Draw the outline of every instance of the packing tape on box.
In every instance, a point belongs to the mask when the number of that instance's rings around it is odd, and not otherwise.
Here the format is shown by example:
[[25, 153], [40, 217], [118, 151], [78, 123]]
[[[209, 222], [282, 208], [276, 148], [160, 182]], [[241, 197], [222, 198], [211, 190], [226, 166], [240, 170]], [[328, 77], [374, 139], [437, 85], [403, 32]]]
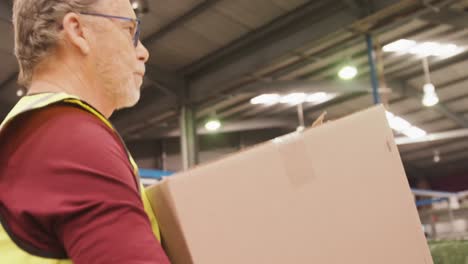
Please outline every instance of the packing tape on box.
[[314, 178], [314, 174], [313, 161], [307, 159], [311, 156], [308, 155], [307, 146], [303, 136], [301, 132], [296, 132], [274, 139], [273, 142], [281, 157], [286, 174], [290, 182], [293, 187], [300, 187], [311, 182]]

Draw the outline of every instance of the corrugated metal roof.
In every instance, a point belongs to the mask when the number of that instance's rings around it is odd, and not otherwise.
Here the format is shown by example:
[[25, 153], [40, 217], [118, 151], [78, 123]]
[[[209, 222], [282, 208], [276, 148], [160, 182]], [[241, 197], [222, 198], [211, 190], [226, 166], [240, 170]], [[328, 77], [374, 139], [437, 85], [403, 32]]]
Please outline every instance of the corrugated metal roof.
[[[366, 48], [364, 41], [354, 41], [347, 32], [329, 38], [313, 47], [303, 50], [301, 54], [291, 53], [291, 56], [282, 58], [252, 74], [264, 77], [272, 74], [274, 79], [285, 80], [303, 79], [322, 80], [329, 80], [336, 79], [336, 73], [345, 61], [359, 65], [361, 78], [365, 79], [368, 71]], [[462, 59], [466, 52], [452, 59], [430, 59], [430, 66], [436, 66], [431, 75], [433, 81], [437, 88], [441, 101], [445, 103], [448, 110], [465, 118], [468, 118], [468, 91], [465, 87], [466, 83], [464, 70], [468, 64]], [[467, 30], [454, 27], [450, 25], [436, 24], [420, 19], [413, 19], [404, 24], [382, 32], [376, 36], [382, 45], [401, 38], [406, 38], [421, 41], [437, 41], [465, 46], [468, 40]], [[390, 110], [430, 133], [459, 128], [458, 124], [444, 115], [439, 111], [421, 106], [421, 98], [405, 95], [405, 91], [399, 87], [387, 96], [390, 103]], [[421, 60], [413, 56], [390, 54], [383, 53], [386, 81], [390, 83], [395, 80], [407, 82], [416, 91], [420, 91], [424, 80]], [[270, 116], [281, 118], [288, 118], [294, 122], [296, 118], [296, 109], [292, 106], [283, 106], [267, 107], [250, 105], [248, 100], [235, 101], [230, 108], [228, 100], [224, 100], [222, 108], [215, 109], [221, 117], [233, 120], [245, 118], [258, 118]], [[414, 167], [430, 168], [434, 165], [432, 159], [434, 150], [439, 150], [443, 156], [444, 161], [437, 165], [439, 167], [448, 162], [465, 157], [466, 153], [458, 153], [458, 147], [463, 139], [443, 144], [439, 142], [401, 147], [402, 155], [404, 159], [409, 156], [407, 162], [411, 163], [418, 155], [424, 158], [423, 162], [413, 163]], [[327, 110], [329, 119], [337, 118], [372, 105], [372, 97], [368, 95], [351, 96], [344, 94], [336, 99], [337, 104], [326, 104], [322, 107], [312, 106], [305, 106], [306, 116], [310, 119], [317, 116], [320, 111]], [[309, 56], [306, 63], [299, 64], [291, 70], [283, 70], [293, 63], [302, 60], [302, 56]], [[455, 63], [446, 63], [454, 59]], [[335, 49], [335, 45], [343, 48]]]
[[[247, 0], [239, 0], [235, 1], [226, 0], [219, 1], [210, 8], [198, 14], [185, 23], [177, 27], [154, 42], [149, 44], [149, 48], [153, 55], [151, 59], [151, 63], [171, 70], [177, 70], [198, 60], [216, 50], [220, 49], [233, 41], [254, 30], [265, 25], [278, 17], [295, 8], [306, 1], [282, 1], [260, 0], [253, 1]], [[155, 17], [159, 11], [167, 17], [162, 16], [161, 22], [150, 18], [145, 23], [153, 23], [163, 25], [183, 14], [201, 2], [202, 1], [186, 1], [182, 3], [175, 1], [167, 6], [163, 5], [162, 10], [156, 9]], [[147, 26], [155, 32], [162, 27], [152, 26]]]
[[255, 1], [245, 0], [240, 0], [232, 1], [226, 0], [221, 2], [215, 6], [215, 10], [227, 17], [228, 17], [251, 30], [255, 29], [269, 22], [287, 11], [281, 8], [275, 4], [271, 1], [267, 0], [259, 0]]
[[[277, 74], [275, 78], [283, 80], [302, 78], [317, 80], [328, 80], [335, 79], [337, 72], [344, 62], [348, 61], [360, 66], [361, 76], [365, 76], [368, 72], [366, 46], [362, 41], [335, 52], [312, 54], [311, 59], [305, 64], [290, 71], [285, 72], [280, 69], [296, 59], [292, 56], [275, 63], [275, 72], [284, 74]], [[466, 78], [465, 70], [468, 63], [463, 60], [442, 67], [436, 66], [446, 63], [448, 59], [430, 59], [430, 66], [435, 65], [437, 69], [431, 72], [431, 78], [438, 90], [441, 101], [446, 104], [447, 109], [456, 114], [461, 114], [462, 118], [468, 117], [468, 90], [465, 86], [467, 82], [459, 79]], [[468, 31], [464, 29], [459, 29], [449, 25], [439, 25], [419, 19], [415, 19], [392, 30], [381, 33], [377, 37], [382, 45], [401, 38], [406, 38], [419, 41], [438, 41], [444, 43], [453, 43], [465, 47], [468, 43]], [[436, 110], [423, 107], [419, 96], [403, 98], [396, 93], [403, 92], [396, 89], [390, 96], [390, 110], [400, 115], [416, 125], [431, 133], [459, 128], [459, 125]], [[386, 79], [389, 84], [394, 80], [407, 82], [416, 91], [421, 92], [424, 81], [422, 74], [422, 63], [420, 59], [409, 55], [383, 54]], [[289, 106], [277, 106], [273, 107], [253, 106], [247, 100], [231, 108], [226, 108], [218, 113], [224, 117], [233, 119], [240, 118], [259, 118], [266, 116], [288, 117], [295, 121], [295, 107]], [[372, 105], [372, 96], [365, 95], [322, 108], [327, 110], [329, 118], [334, 119]], [[438, 145], [429, 143], [416, 146], [405, 146], [401, 148], [403, 157], [405, 157], [407, 151], [415, 151], [429, 145], [429, 149], [422, 149], [420, 155], [433, 156], [431, 145]], [[310, 108], [314, 111], [307, 114], [310, 117], [316, 116], [316, 112], [321, 110], [314, 106], [305, 106], [306, 110]], [[434, 165], [430, 162], [414, 164], [418, 166], [429, 167]], [[442, 149], [449, 157], [451, 149], [447, 147]], [[453, 155], [457, 158], [463, 157], [464, 153]], [[466, 51], [455, 58], [464, 58]], [[456, 145], [464, 139], [461, 139], [452, 144]], [[333, 39], [328, 41], [333, 44]]]
[[[179, 38], [169, 39], [167, 43], [186, 41], [175, 49], [173, 44], [166, 44], [166, 48], [174, 48], [174, 52], [165, 60], [159, 61], [163, 64], [172, 59], [174, 68], [205, 56], [213, 49], [217, 49], [278, 17], [285, 12], [291, 10], [307, 1], [272, 1], [263, 0], [259, 1], [221, 1], [212, 9], [200, 15], [184, 26], [192, 32], [180, 32]], [[250, 75], [269, 80], [335, 80], [337, 72], [344, 63], [352, 63], [358, 66], [361, 79], [366, 80], [369, 69], [365, 43], [363, 36], [359, 39], [351, 32], [345, 30], [338, 33], [330, 32], [330, 35], [314, 45], [299, 50], [295, 50], [263, 67], [257, 69]], [[390, 110], [430, 133], [460, 128], [459, 123], [449, 118], [436, 108], [426, 108], [422, 106], [420, 95], [424, 81], [421, 59], [411, 55], [382, 53], [386, 81], [394, 92], [383, 95], [389, 103]], [[441, 102], [445, 104], [445, 109], [462, 119], [468, 119], [468, 78], [466, 74], [468, 50], [450, 59], [430, 58], [431, 78], [437, 89]], [[468, 29], [460, 28], [447, 24], [439, 24], [425, 19], [415, 18], [393, 27], [381, 31], [374, 36], [381, 46], [404, 37], [418, 41], [438, 41], [444, 43], [452, 43], [468, 48]], [[249, 97], [241, 96], [220, 97], [218, 103], [203, 104], [201, 118], [215, 111], [221, 117], [227, 120], [253, 119], [266, 117], [287, 118], [293, 122], [297, 120], [296, 107], [284, 105], [268, 107], [250, 105]], [[468, 156], [462, 151], [465, 144], [463, 139], [438, 142], [401, 146], [402, 155], [406, 162], [417, 168], [425, 168], [440, 167]], [[339, 97], [321, 106], [305, 105], [306, 117], [309, 121], [322, 111], [327, 110], [329, 119], [335, 119], [372, 105], [372, 95], [363, 93], [357, 94], [343, 92]], [[436, 165], [432, 160], [434, 150], [439, 150], [443, 161]], [[212, 45], [210, 49], [195, 48], [189, 44], [196, 44], [206, 47]], [[396, 83], [407, 83], [402, 87], [391, 87]], [[203, 35], [204, 41], [200, 40], [194, 35]], [[460, 2], [458, 8], [463, 8], [465, 4]], [[235, 80], [240, 83], [245, 80]], [[157, 44], [154, 49], [159, 49]]]
[[[322, 4], [327, 11], [342, 11], [345, 5], [343, 1], [269, 0], [191, 0], [163, 1], [149, 0], [151, 13], [143, 18], [143, 39], [151, 54], [150, 64], [174, 73], [180, 72], [208, 58], [225, 58], [213, 56], [239, 44], [239, 49], [247, 46], [248, 40], [260, 41], [254, 37], [259, 32], [265, 33], [265, 38], [277, 33], [280, 26], [274, 27], [292, 14], [300, 12], [303, 5], [320, 7], [311, 11], [319, 24], [329, 17], [321, 18]], [[203, 119], [214, 112], [227, 120], [239, 120], [269, 117], [287, 119], [296, 122], [296, 107], [284, 105], [269, 107], [251, 105], [248, 100], [256, 94], [250, 89], [251, 96], [236, 93], [238, 88], [256, 81], [266, 83], [281, 80], [336, 80], [336, 73], [343, 64], [351, 62], [358, 66], [360, 79], [367, 82], [369, 69], [364, 36], [356, 31], [365, 28], [366, 22], [358, 26], [348, 27], [329, 33], [313, 42], [299, 46], [268, 61], [261, 57], [252, 63], [256, 68], [244, 76], [239, 76], [212, 89], [223, 89], [223, 93], [207, 92], [207, 98], [199, 102], [199, 118]], [[445, 110], [452, 112], [452, 118], [437, 108], [424, 108], [421, 104], [420, 92], [424, 82], [421, 60], [413, 56], [382, 53], [385, 78], [393, 93], [384, 95], [389, 104], [390, 110], [429, 132], [437, 132], [461, 127], [459, 121], [468, 120], [468, 77], [465, 70], [468, 66], [468, 50], [456, 56], [446, 59], [430, 59], [431, 76]], [[401, 38], [406, 38], [421, 41], [436, 41], [454, 43], [468, 48], [468, 29], [433, 22], [428, 17], [410, 18], [422, 12], [427, 6], [408, 10], [400, 6], [417, 1], [399, 1], [398, 8], [391, 8], [380, 15], [386, 18], [379, 22], [373, 32], [378, 44], [383, 45]], [[435, 165], [427, 160], [438, 148], [449, 164], [454, 160], [463, 160], [466, 154], [461, 151], [466, 139], [403, 146], [400, 149], [406, 162], [417, 167], [430, 168]], [[372, 105], [372, 96], [365, 92], [349, 92], [344, 90], [338, 97], [322, 105], [309, 104], [304, 106], [306, 118], [308, 122], [322, 111], [327, 110], [329, 119], [335, 119]], [[0, 20], [0, 56], [2, 60], [0, 67], [0, 85], [18, 69], [11, 54], [12, 46], [11, 26], [4, 20]], [[0, 92], [0, 100], [15, 100], [15, 88], [9, 83]], [[147, 135], [160, 128], [155, 123], [139, 125]], [[278, 44], [273, 42], [248, 45], [258, 51]], [[457, 1], [455, 9], [462, 10], [468, 6], [467, 1]], [[170, 123], [174, 114], [160, 119]], [[235, 64], [236, 60], [231, 60], [219, 65]], [[430, 1], [437, 4], [449, 1]], [[416, 162], [419, 157], [423, 158], [423, 162]], [[298, 26], [293, 24], [284, 24], [290, 27]], [[146, 92], [155, 96], [161, 94]], [[437, 165], [442, 167], [445, 161]], [[459, 118], [458, 123], [453, 116]], [[152, 117], [157, 113], [151, 112]]]
[[188, 0], [166, 1], [159, 1], [152, 0], [148, 1], [150, 13], [145, 15], [142, 20], [142, 38], [144, 39], [150, 35], [158, 31], [164, 27], [170, 24], [179, 17], [188, 12], [196, 6], [203, 2], [203, 0]]

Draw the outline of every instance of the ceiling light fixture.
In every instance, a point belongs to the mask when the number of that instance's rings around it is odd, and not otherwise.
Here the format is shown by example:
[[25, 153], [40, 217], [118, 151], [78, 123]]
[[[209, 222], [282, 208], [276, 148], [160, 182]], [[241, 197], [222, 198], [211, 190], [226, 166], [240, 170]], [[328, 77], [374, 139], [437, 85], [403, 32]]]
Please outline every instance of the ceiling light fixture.
[[351, 65], [346, 65], [348, 66], [345, 66], [339, 70], [338, 75], [341, 79], [346, 80], [350, 80], [356, 77], [358, 73], [358, 71], [356, 67]]
[[384, 52], [396, 52], [400, 53], [405, 52], [416, 45], [416, 41], [404, 39], [401, 39], [386, 45], [382, 48]]
[[212, 119], [208, 121], [207, 121], [205, 125], [205, 129], [211, 132], [214, 132], [219, 130], [222, 126], [220, 120], [216, 119]]
[[433, 159], [434, 163], [440, 163], [441, 159], [440, 155], [440, 151], [436, 150], [434, 151], [434, 155]]
[[403, 134], [408, 137], [414, 139], [423, 137], [427, 135], [427, 132], [418, 127], [412, 125], [406, 120], [400, 117], [395, 115], [387, 110], [386, 114], [389, 124], [391, 128], [399, 133]]
[[388, 111], [386, 111], [386, 116], [389, 122], [393, 117], [394, 119], [395, 115], [392, 113]]
[[285, 96], [284, 96], [280, 99], [280, 103], [294, 105], [296, 105], [304, 103], [307, 99], [307, 94], [303, 93], [292, 93]]
[[264, 105], [269, 106], [274, 105], [280, 103], [284, 104], [297, 105], [304, 103], [311, 103], [316, 105], [321, 104], [330, 100], [338, 96], [338, 94], [334, 93], [318, 92], [309, 94], [298, 92], [293, 93], [282, 95], [274, 93], [260, 95], [251, 99], [250, 103], [254, 105]]
[[255, 105], [259, 104], [268, 105], [272, 105], [276, 104], [280, 102], [281, 96], [278, 94], [263, 94], [261, 95], [251, 99], [250, 102]]
[[330, 94], [323, 92], [319, 92], [315, 93], [308, 95], [306, 101], [310, 103], [316, 104], [320, 104], [330, 100], [336, 97], [336, 94]]
[[444, 44], [446, 43], [430, 42], [423, 42], [419, 43], [413, 40], [401, 39], [394, 42], [390, 43], [386, 45], [382, 48], [384, 52], [391, 52], [405, 54], [410, 54], [422, 57], [434, 56], [447, 58], [448, 57], [454, 56], [464, 51], [465, 49], [456, 45], [457, 44], [450, 43]]
[[409, 128], [403, 131], [402, 130], [402, 135], [403, 134], [410, 138], [414, 139], [423, 137], [427, 135], [427, 132], [417, 127], [413, 126]]
[[425, 57], [429, 56], [446, 57], [450, 57], [455, 55], [463, 51], [463, 49], [454, 44], [442, 44], [434, 42], [425, 42], [415, 46], [409, 50], [409, 53], [420, 56]]
[[412, 125], [409, 122], [402, 118], [397, 116], [394, 116], [389, 122], [391, 128], [397, 131], [402, 132], [411, 128]]

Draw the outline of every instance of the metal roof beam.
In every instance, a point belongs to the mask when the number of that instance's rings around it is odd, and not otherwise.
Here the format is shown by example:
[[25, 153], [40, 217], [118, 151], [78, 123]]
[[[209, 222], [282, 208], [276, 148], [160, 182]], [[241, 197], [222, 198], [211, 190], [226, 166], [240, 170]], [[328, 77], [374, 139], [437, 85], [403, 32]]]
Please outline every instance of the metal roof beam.
[[[295, 10], [250, 33], [184, 69], [181, 73], [190, 77], [189, 89], [191, 97], [196, 102], [204, 102], [219, 95], [223, 95], [222, 91], [229, 89], [231, 84], [246, 76], [251, 76], [259, 67], [267, 65], [273, 61], [299, 49], [317, 42], [333, 33], [351, 29], [351, 25], [362, 26], [363, 24], [370, 25], [375, 22], [376, 15], [362, 20], [350, 11], [343, 3], [331, 1], [309, 1], [304, 5], [299, 7]], [[408, 0], [403, 1], [393, 0], [381, 0], [376, 2], [376, 11], [389, 10], [383, 15], [386, 16], [398, 9], [419, 6], [421, 4]], [[181, 25], [213, 5], [217, 1], [206, 1], [202, 4], [167, 26], [162, 32], [169, 32], [176, 26]], [[144, 108], [154, 113], [154, 108], [160, 108], [167, 103], [163, 98], [162, 102], [157, 101]], [[168, 33], [157, 33], [143, 42], [150, 42]]]
[[[270, 118], [264, 118], [262, 119], [236, 120], [232, 120], [223, 122], [223, 127], [216, 133], [224, 133], [244, 131], [267, 129], [276, 128], [284, 128], [295, 129], [298, 125], [295, 121], [290, 119]], [[176, 137], [180, 136], [180, 130], [176, 128], [165, 129], [159, 129], [156, 131], [152, 129], [138, 136], [144, 138], [150, 137], [153, 138], [161, 138]], [[212, 133], [208, 131], [201, 125], [197, 129], [197, 134], [202, 135]], [[131, 137], [128, 139], [132, 139]]]
[[403, 157], [403, 159], [408, 156], [410, 157], [422, 153], [433, 150], [438, 149], [445, 146], [457, 143], [459, 139], [455, 138], [456, 139], [450, 139], [442, 141], [438, 141], [437, 143], [430, 142], [426, 142], [420, 145], [423, 147], [411, 149], [405, 151], [403, 148], [400, 152]]
[[[462, 157], [454, 158], [450, 159], [452, 160], [444, 161], [443, 160], [439, 163], [435, 163], [434, 165], [438, 165], [441, 167], [441, 172], [452, 171], [460, 169], [465, 169], [467, 168], [466, 159], [466, 155], [462, 155]], [[431, 166], [430, 170], [431, 169], [435, 169], [435, 166]], [[444, 165], [442, 166], [440, 166], [440, 165]]]
[[[269, 46], [273, 43], [278, 47], [278, 43], [269, 41], [275, 39], [281, 39], [285, 34], [285, 27], [291, 31], [286, 35], [291, 35], [300, 29], [306, 27], [304, 22], [299, 21], [305, 19], [310, 23], [316, 24], [321, 19], [323, 19], [324, 13], [319, 18], [315, 15], [318, 10], [327, 9], [332, 5], [327, 3], [323, 0], [318, 1], [311, 1], [297, 8], [293, 11], [274, 20], [266, 25], [243, 36], [224, 47], [216, 51], [204, 58], [186, 67], [183, 71], [195, 79], [199, 77], [205, 72], [212, 70], [216, 70], [219, 65], [228, 63], [238, 59], [242, 56], [251, 55], [253, 50], [258, 50], [265, 46]], [[341, 7], [334, 7], [340, 10], [345, 9], [345, 5], [341, 4]], [[345, 10], [348, 14], [350, 10]], [[291, 26], [295, 24], [297, 26]], [[313, 39], [311, 36], [309, 39]]]
[[398, 138], [395, 139], [397, 145], [404, 145], [421, 143], [438, 141], [457, 138], [461, 138], [468, 137], [468, 129], [461, 129], [457, 130], [447, 131], [439, 133], [429, 134], [426, 136], [418, 138], [413, 139], [413, 138], [404, 137]]
[[373, 3], [369, 4], [369, 1], [365, 4], [361, 2], [363, 1], [357, 0], [342, 0], [352, 11], [357, 17], [362, 17], [370, 13], [373, 7]]
[[[253, 73], [277, 59], [319, 41], [330, 34], [346, 30], [350, 30], [354, 27], [363, 26], [364, 22], [371, 25], [378, 17], [373, 15], [367, 19], [359, 20], [342, 2], [332, 1], [309, 1], [307, 4], [259, 29], [251, 33], [183, 70], [190, 78], [190, 89], [194, 91], [194, 100], [199, 101], [212, 94], [233, 88], [240, 79], [247, 77], [254, 77]], [[380, 0], [376, 2], [376, 11], [390, 10], [394, 11], [401, 6], [406, 7], [420, 4], [412, 1]], [[392, 8], [387, 9], [390, 5]]]
[[226, 93], [230, 96], [249, 94], [253, 97], [263, 93], [277, 93], [300, 92], [322, 92], [337, 93], [360, 92], [371, 92], [370, 83], [356, 80], [351, 82], [333, 81], [296, 80], [278, 80], [276, 81], [261, 81], [246, 86], [239, 90], [232, 93]]
[[[432, 75], [437, 71], [455, 64], [465, 62], [468, 58], [468, 52], [464, 52], [453, 57], [447, 59], [430, 61], [430, 69]], [[422, 76], [424, 73], [423, 68], [419, 65], [421, 65], [421, 61], [416, 61], [409, 66], [416, 69], [412, 71], [408, 71], [408, 68], [403, 69], [395, 72], [389, 75], [388, 78], [392, 80], [392, 77], [396, 77], [397, 79], [407, 81], [413, 79], [411, 78]]]
[[[467, 153], [467, 157], [468, 155], [468, 150], [466, 149], [467, 148], [463, 146], [458, 149], [449, 151], [440, 151], [439, 154], [444, 160], [448, 159], [446, 158], [460, 153]], [[410, 160], [412, 161], [410, 162], [417, 163], [423, 162], [428, 160], [432, 160], [434, 156], [434, 153], [430, 152], [424, 154], [426, 154], [426, 155], [418, 157], [418, 158]], [[467, 131], [466, 136], [468, 136], [468, 132]]]
[[438, 12], [434, 12], [431, 14], [426, 15], [420, 18], [429, 22], [430, 22], [438, 24], [445, 24], [453, 26], [460, 29], [464, 29], [468, 27], [468, 14], [465, 12], [454, 10], [449, 9], [445, 8], [447, 9], [442, 9]]
[[189, 11], [168, 24], [156, 32], [152, 34], [142, 41], [147, 45], [155, 42], [174, 30], [181, 26], [202, 13], [214, 6], [217, 3], [221, 0], [205, 0], [194, 8]]
[[[336, 45], [332, 45], [321, 50], [312, 56], [306, 56], [302, 59], [287, 66], [275, 71], [272, 78], [278, 78], [287, 75], [308, 65], [313, 61], [340, 53], [341, 52], [354, 46], [364, 43], [363, 37], [359, 35], [354, 35]], [[376, 28], [373, 32], [377, 35], [393, 30], [401, 25], [409, 22], [413, 19], [428, 14], [432, 14], [432, 10], [427, 7], [423, 9], [403, 18], [399, 18], [398, 22]], [[417, 35], [430, 29], [433, 25], [424, 25], [410, 32], [405, 33], [404, 35], [388, 41], [387, 43], [381, 43], [382, 46], [398, 39]], [[357, 55], [353, 55], [354, 60], [358, 56], [366, 56], [366, 66], [367, 64], [367, 52], [365, 49], [363, 52]], [[442, 8], [450, 4], [446, 1], [435, 6]], [[306, 77], [310, 74], [305, 74], [304, 77]]]
[[282, 56], [332, 33], [344, 29], [356, 20], [355, 16], [347, 9], [335, 4], [335, 7], [327, 7], [319, 16], [315, 15], [325, 6], [321, 2], [312, 1], [307, 6], [299, 9], [271, 23], [267, 26], [251, 33], [239, 40], [184, 70], [192, 77], [190, 89], [194, 91], [195, 100], [198, 101], [208, 94], [214, 92], [213, 87], [216, 87], [216, 92], [223, 90], [231, 82], [250, 75], [261, 66], [266, 65], [276, 58]]
[[[233, 107], [219, 111], [218, 103], [201, 109], [205, 114], [215, 112], [221, 117], [225, 118], [242, 113], [244, 115], [252, 116], [262, 112], [277, 113], [287, 110], [292, 107], [281, 105], [274, 107], [269, 107], [265, 108], [260, 106], [256, 107], [250, 104], [249, 99], [263, 93], [275, 93], [284, 94], [292, 92], [312, 93], [319, 92], [337, 93], [341, 95], [354, 94], [361, 95], [372, 92], [368, 82], [355, 81], [351, 82], [325, 81], [300, 80], [284, 81], [259, 82], [247, 86], [243, 89], [226, 95], [232, 98], [242, 98], [241, 104], [237, 105], [231, 104]], [[309, 109], [305, 106], [304, 111]]]
[[130, 110], [124, 110], [120, 113], [118, 113], [113, 122], [120, 132], [121, 130], [124, 135], [128, 129], [129, 125], [133, 124], [137, 124], [139, 130], [144, 130], [147, 126], [154, 125], [153, 120], [157, 120], [162, 119], [169, 113], [174, 113], [179, 111], [178, 107], [180, 103], [173, 97], [163, 96], [165, 97], [160, 97], [154, 100], [150, 100], [147, 104], [140, 106], [138, 105]]
[[445, 104], [441, 103], [439, 103], [439, 104], [435, 106], [436, 111], [437, 111], [456, 123], [458, 125], [464, 128], [468, 128], [468, 119], [467, 121], [464, 117], [457, 114], [451, 111]]
[[145, 76], [148, 80], [150, 82], [166, 94], [172, 96], [179, 97], [182, 92], [181, 90], [184, 82], [184, 78], [180, 76], [173, 72], [168, 71], [156, 66], [152, 65], [147, 65], [147, 71]]

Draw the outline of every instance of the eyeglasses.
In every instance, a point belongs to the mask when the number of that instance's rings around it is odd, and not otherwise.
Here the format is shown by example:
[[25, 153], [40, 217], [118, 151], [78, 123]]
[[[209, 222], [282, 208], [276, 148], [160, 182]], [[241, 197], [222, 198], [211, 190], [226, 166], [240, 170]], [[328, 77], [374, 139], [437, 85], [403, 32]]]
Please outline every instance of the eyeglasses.
[[122, 20], [129, 21], [133, 22], [135, 25], [135, 30], [133, 38], [133, 43], [135, 47], [137, 47], [139, 42], [140, 34], [140, 28], [141, 20], [127, 17], [123, 17], [119, 16], [108, 15], [96, 13], [80, 12], [80, 14], [85, 15], [91, 16], [102, 17], [112, 19], [118, 19]]

